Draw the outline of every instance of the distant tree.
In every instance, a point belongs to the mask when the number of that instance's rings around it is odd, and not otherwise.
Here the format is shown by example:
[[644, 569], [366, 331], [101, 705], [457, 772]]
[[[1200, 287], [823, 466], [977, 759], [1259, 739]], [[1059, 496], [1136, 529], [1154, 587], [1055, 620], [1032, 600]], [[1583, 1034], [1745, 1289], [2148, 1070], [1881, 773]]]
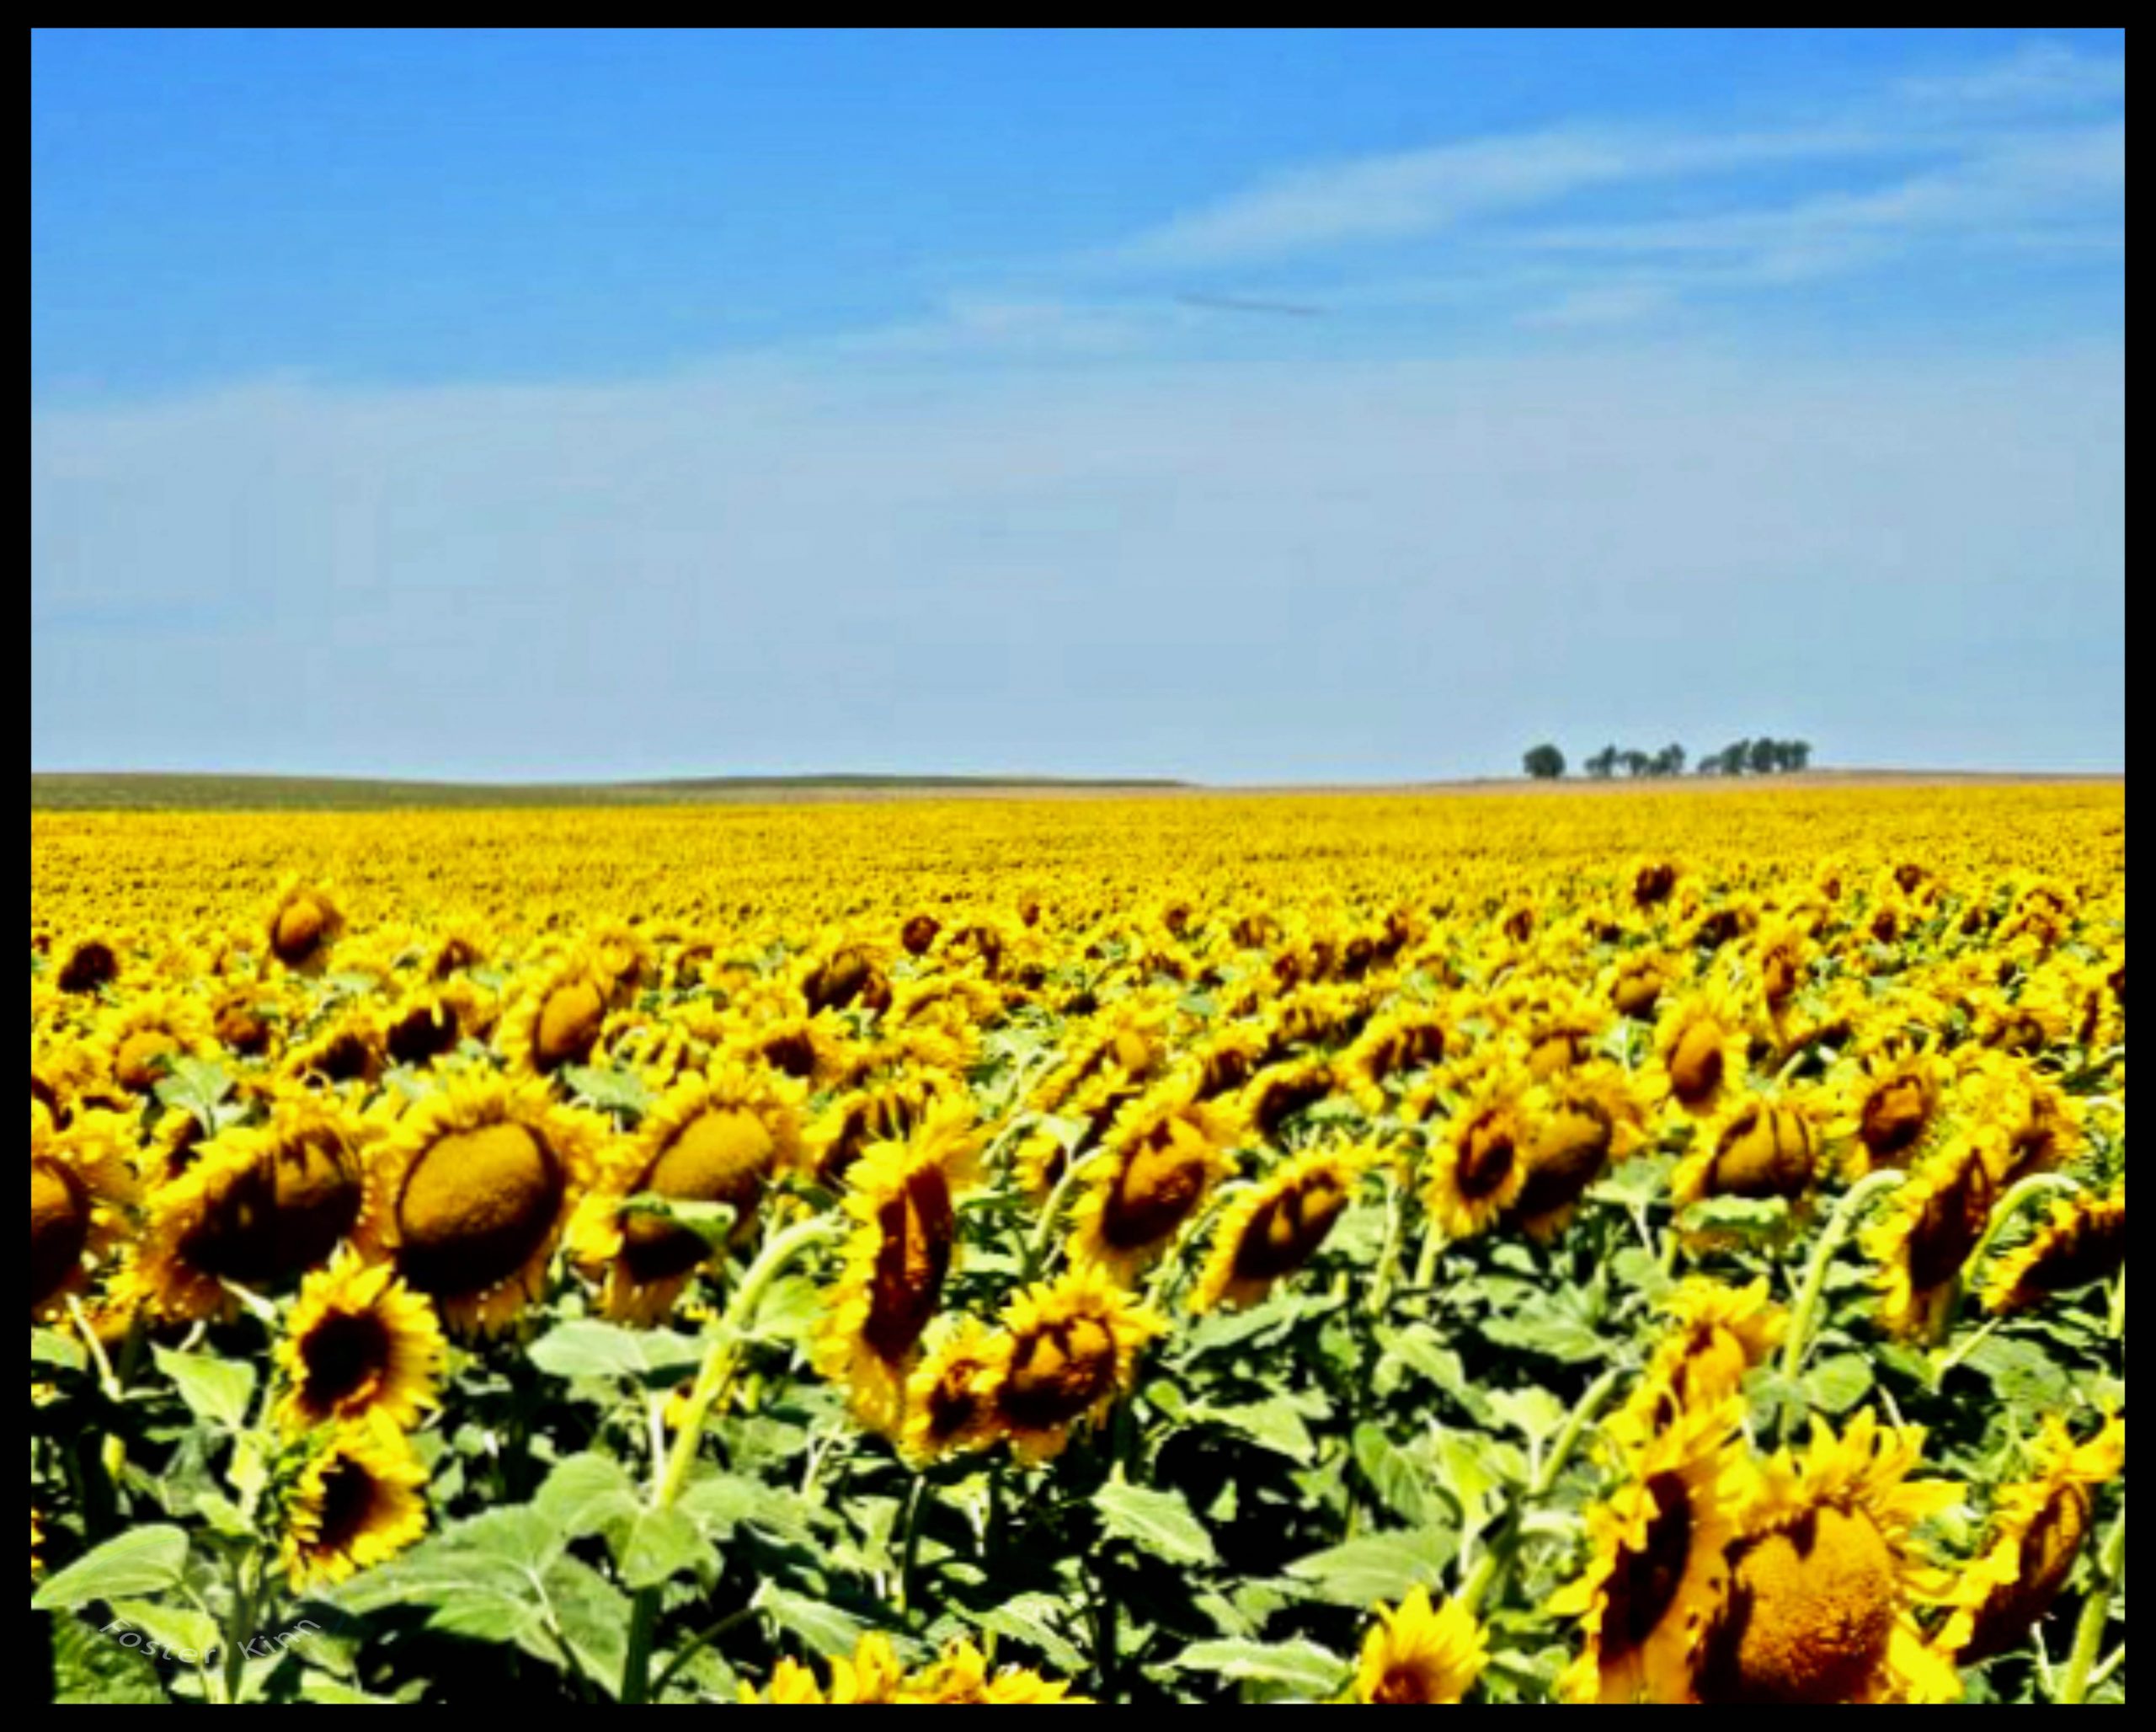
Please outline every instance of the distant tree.
[[1620, 756], [1620, 761], [1627, 776], [1635, 779], [1646, 775], [1652, 767], [1652, 761], [1647, 755], [1636, 750], [1626, 750]]
[[1598, 779], [1609, 779], [1614, 775], [1620, 756], [1620, 749], [1612, 745], [1606, 746], [1586, 760], [1583, 767], [1589, 775]]
[[1753, 742], [1748, 739], [1732, 742], [1721, 751], [1721, 774], [1736, 776], [1745, 774], [1750, 767]]
[[1688, 754], [1682, 744], [1672, 743], [1654, 756], [1652, 772], [1656, 777], [1676, 777], [1684, 774]]
[[1566, 774], [1567, 765], [1564, 754], [1555, 744], [1543, 743], [1529, 751], [1523, 758], [1524, 768], [1529, 776], [1535, 779], [1560, 779]]
[[1782, 767], [1780, 758], [1780, 742], [1764, 738], [1753, 742], [1750, 749], [1748, 767], [1753, 773], [1762, 775], [1775, 773]]
[[1783, 742], [1782, 767], [1785, 771], [1800, 773], [1808, 769], [1813, 751], [1812, 744], [1803, 740]]

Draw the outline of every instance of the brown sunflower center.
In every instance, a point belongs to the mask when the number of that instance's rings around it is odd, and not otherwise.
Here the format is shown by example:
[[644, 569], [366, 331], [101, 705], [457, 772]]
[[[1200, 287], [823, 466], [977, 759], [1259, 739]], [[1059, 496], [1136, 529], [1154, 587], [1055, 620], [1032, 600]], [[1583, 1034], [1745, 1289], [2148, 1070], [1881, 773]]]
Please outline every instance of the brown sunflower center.
[[122, 1088], [133, 1093], [146, 1094], [152, 1090], [171, 1060], [180, 1054], [180, 1045], [168, 1031], [147, 1028], [127, 1035], [120, 1043], [115, 1056], [114, 1077]]
[[889, 1008], [892, 1001], [890, 985], [868, 957], [857, 950], [841, 950], [812, 971], [802, 990], [812, 1012], [838, 1011], [857, 1006], [879, 1013]]
[[1280, 1077], [1264, 1088], [1251, 1116], [1267, 1136], [1277, 1136], [1290, 1118], [1326, 1099], [1331, 1092], [1330, 1079], [1321, 1073]]
[[985, 1403], [976, 1387], [982, 1367], [972, 1361], [961, 1361], [948, 1366], [937, 1381], [926, 1399], [928, 1440], [934, 1447], [943, 1447], [974, 1430], [984, 1416]]
[[1688, 1108], [1699, 1108], [1711, 1101], [1722, 1087], [1726, 1077], [1725, 1034], [1717, 1024], [1710, 1019], [1695, 1022], [1684, 1030], [1673, 1049], [1668, 1066], [1672, 1088], [1677, 1099]]
[[946, 1174], [939, 1165], [929, 1164], [910, 1175], [901, 1189], [880, 1207], [877, 1221], [880, 1239], [871, 1279], [869, 1316], [863, 1330], [863, 1339], [884, 1364], [896, 1366], [911, 1352], [937, 1312], [952, 1263], [956, 1232], [955, 1213]]
[[1912, 1286], [1921, 1294], [1943, 1287], [1958, 1275], [1985, 1232], [1993, 1199], [1993, 1187], [1987, 1170], [1980, 1160], [1970, 1159], [1954, 1179], [1927, 1200], [1911, 1233], [1907, 1254]]
[[421, 1069], [455, 1049], [462, 1035], [456, 1010], [446, 1003], [414, 1008], [392, 1027], [386, 1045], [391, 1058], [400, 1066]]
[[1931, 1091], [1919, 1077], [1904, 1075], [1892, 1077], [1868, 1094], [1860, 1113], [1860, 1137], [1876, 1165], [1894, 1164], [1923, 1138], [1932, 1115]]
[[1586, 1060], [1592, 1048], [1588, 1034], [1578, 1030], [1554, 1030], [1543, 1035], [1532, 1048], [1529, 1061], [1530, 1072], [1539, 1079], [1545, 1080], [1560, 1074]]
[[78, 946], [67, 959], [56, 979], [60, 990], [69, 994], [86, 994], [97, 992], [116, 978], [119, 971], [117, 957], [109, 946], [102, 942], [93, 940]]
[[542, 1136], [521, 1125], [505, 1123], [442, 1136], [413, 1162], [397, 1205], [400, 1272], [414, 1289], [432, 1297], [480, 1296], [522, 1269], [549, 1243], [557, 1228], [567, 1181], [560, 1160]]
[[216, 1013], [214, 1031], [220, 1044], [232, 1052], [244, 1056], [259, 1056], [268, 1050], [271, 1032], [268, 1020], [251, 1002], [240, 998], [221, 1005]]
[[1675, 1605], [1690, 1561], [1694, 1526], [1689, 1489], [1681, 1473], [1663, 1473], [1649, 1478], [1643, 1490], [1656, 1509], [1642, 1546], [1621, 1549], [1610, 1579], [1600, 1638], [1605, 1656], [1618, 1660], [1636, 1653], [1647, 1643]]
[[1641, 868], [1636, 875], [1632, 894], [1636, 905], [1642, 908], [1654, 906], [1667, 901], [1674, 890], [1678, 874], [1675, 868], [1667, 863], [1654, 863]]
[[998, 1400], [1001, 1413], [1017, 1430], [1038, 1433], [1055, 1430], [1078, 1419], [1114, 1391], [1118, 1356], [1113, 1335], [1106, 1323], [1094, 1316], [1080, 1316], [1039, 1328], [1019, 1339]]
[[1508, 1181], [1519, 1161], [1518, 1146], [1510, 1118], [1502, 1114], [1491, 1114], [1470, 1125], [1461, 1139], [1454, 1170], [1454, 1181], [1460, 1195], [1470, 1203], [1481, 1202], [1498, 1194]]
[[1824, 1506], [1785, 1531], [1771, 1533], [1742, 1548], [1735, 1558], [1728, 1606], [1708, 1640], [1700, 1676], [1701, 1697], [1709, 1703], [1831, 1705], [1857, 1701], [1869, 1692], [1886, 1660], [1898, 1612], [1895, 1559], [1881, 1533], [1866, 1516]]
[[376, 1313], [369, 1312], [332, 1313], [308, 1332], [299, 1345], [304, 1369], [302, 1398], [316, 1412], [328, 1412], [377, 1386], [389, 1368], [392, 1344], [386, 1324]]
[[1140, 1144], [1124, 1163], [1108, 1197], [1102, 1218], [1102, 1234], [1110, 1247], [1129, 1254], [1149, 1248], [1171, 1236], [1189, 1216], [1203, 1195], [1208, 1171], [1203, 1154], [1164, 1130]]
[[595, 1047], [603, 1025], [606, 1007], [603, 995], [595, 982], [579, 979], [556, 988], [542, 1004], [533, 1032], [531, 1057], [536, 1070], [548, 1076], [568, 1066], [584, 1064]]
[[348, 1457], [340, 1457], [324, 1472], [321, 1483], [318, 1517], [310, 1549], [320, 1553], [344, 1553], [365, 1532], [372, 1517], [381, 1489], [371, 1473], [361, 1463]]
[[902, 932], [901, 943], [907, 954], [916, 958], [926, 954], [942, 930], [941, 923], [931, 916], [921, 915], [913, 917], [905, 923]]
[[776, 1036], [763, 1044], [760, 1055], [775, 1069], [791, 1078], [805, 1081], [814, 1077], [818, 1066], [818, 1056], [814, 1040], [803, 1030], [792, 1030]]
[[200, 1219], [182, 1241], [182, 1256], [209, 1275], [253, 1288], [278, 1286], [324, 1262], [355, 1222], [363, 1198], [358, 1160], [342, 1139], [326, 1129], [296, 1136], [244, 1170], [231, 1177], [207, 1203]]
[[92, 1215], [88, 1193], [73, 1173], [58, 1161], [34, 1158], [31, 1168], [32, 1309], [49, 1302], [77, 1270], [88, 1240]]
[[1798, 1114], [1786, 1108], [1755, 1105], [1746, 1108], [1722, 1132], [1710, 1173], [1709, 1192], [1714, 1196], [1763, 1200], [1777, 1196], [1795, 1201], [1806, 1192], [1814, 1174], [1814, 1152], [1811, 1128]]
[[2052, 1606], [2068, 1580], [2089, 1530], [2092, 1511], [2086, 1490], [2069, 1483], [2058, 1489], [2024, 1534], [2019, 1550], [2020, 1574], [2013, 1583], [1994, 1589], [1977, 1616], [1969, 1640], [1956, 1657], [1960, 1665], [1972, 1665], [2017, 1648]]
[[1387, 1666], [1371, 1692], [1372, 1705], [1437, 1705], [1447, 1702], [1447, 1678], [1441, 1666], [1411, 1654], [1396, 1658]]
[[277, 915], [270, 937], [272, 950], [278, 960], [288, 967], [300, 968], [316, 958], [328, 937], [330, 921], [327, 909], [313, 896], [302, 895], [296, 898]]
[[2022, 1304], [2041, 1297], [2063, 1294], [2116, 1275], [2123, 1265], [2126, 1254], [2126, 1222], [2123, 1209], [2105, 1206], [2076, 1218], [2068, 1227], [2047, 1237], [2040, 1253], [2020, 1280], [2017, 1297]]
[[1590, 1101], [1562, 1104], [1542, 1126], [1532, 1143], [1526, 1178], [1514, 1211], [1529, 1221], [1574, 1205], [1605, 1169], [1614, 1143], [1614, 1126], [1608, 1113]]
[[[776, 1147], [768, 1126], [751, 1112], [721, 1109], [706, 1112], [686, 1125], [639, 1178], [632, 1189], [675, 1201], [728, 1205], [744, 1225], [755, 1215]], [[711, 1247], [702, 1236], [685, 1227], [640, 1215], [625, 1222], [623, 1261], [634, 1280], [648, 1285], [687, 1275], [707, 1259]]]
[[1653, 1015], [1665, 984], [1659, 970], [1641, 966], [1620, 975], [1612, 987], [1611, 1003], [1620, 1014], [1634, 1019], [1644, 1019]]
[[1237, 1246], [1234, 1265], [1235, 1278], [1241, 1282], [1273, 1282], [1298, 1272], [1319, 1252], [1348, 1204], [1347, 1192], [1331, 1174], [1319, 1173], [1298, 1188], [1264, 1201], [1250, 1220]]

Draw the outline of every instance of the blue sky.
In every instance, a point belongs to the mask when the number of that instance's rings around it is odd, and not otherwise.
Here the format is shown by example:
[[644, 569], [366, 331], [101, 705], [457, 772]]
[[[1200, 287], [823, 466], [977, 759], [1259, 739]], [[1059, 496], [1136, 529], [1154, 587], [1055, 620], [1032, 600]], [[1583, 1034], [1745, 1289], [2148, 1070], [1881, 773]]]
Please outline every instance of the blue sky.
[[1533, 740], [1710, 746], [1754, 731], [1807, 735], [1836, 763], [2121, 768], [2124, 592], [2124, 36], [2119, 33], [645, 35], [33, 32], [32, 767], [216, 768], [520, 778], [850, 770], [1145, 773], [1253, 782], [1503, 773]]

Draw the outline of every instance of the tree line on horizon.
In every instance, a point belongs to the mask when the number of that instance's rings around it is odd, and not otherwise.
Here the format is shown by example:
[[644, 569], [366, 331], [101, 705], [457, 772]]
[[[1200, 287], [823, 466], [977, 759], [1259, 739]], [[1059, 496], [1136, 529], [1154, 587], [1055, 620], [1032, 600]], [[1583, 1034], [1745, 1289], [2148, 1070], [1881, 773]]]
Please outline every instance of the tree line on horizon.
[[[1630, 778], [1670, 778], [1690, 772], [1701, 776], [1767, 775], [1803, 772], [1810, 767], [1813, 747], [1810, 742], [1762, 737], [1739, 740], [1694, 761], [1684, 745], [1673, 743], [1652, 752], [1609, 745], [1582, 762], [1581, 769], [1590, 779], [1608, 780], [1621, 775]], [[1564, 751], [1546, 741], [1525, 752], [1522, 765], [1528, 777], [1540, 780], [1561, 779], [1571, 767]]]

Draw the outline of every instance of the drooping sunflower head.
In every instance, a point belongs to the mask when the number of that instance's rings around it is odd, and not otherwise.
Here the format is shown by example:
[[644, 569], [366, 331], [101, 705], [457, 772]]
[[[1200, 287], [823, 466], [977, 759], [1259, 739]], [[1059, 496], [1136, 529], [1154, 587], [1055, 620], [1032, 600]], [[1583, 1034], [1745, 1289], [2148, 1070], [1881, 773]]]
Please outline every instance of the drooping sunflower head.
[[89, 997], [113, 985], [120, 977], [127, 952], [117, 933], [101, 927], [93, 927], [77, 933], [55, 949], [55, 965], [51, 976], [61, 993]]
[[1609, 1433], [1622, 1446], [1636, 1449], [1666, 1433], [1686, 1415], [1715, 1410], [1738, 1393], [1748, 1373], [1772, 1356], [1787, 1334], [1788, 1313], [1771, 1299], [1768, 1281], [1763, 1277], [1744, 1288], [1732, 1287], [1705, 1277], [1694, 1277], [1679, 1284], [1660, 1306], [1672, 1326], [1656, 1348], [1636, 1391], [1609, 1424]]
[[734, 1210], [737, 1238], [754, 1234], [766, 1188], [775, 1175], [801, 1165], [802, 1143], [798, 1112], [803, 1087], [786, 1078], [723, 1061], [678, 1082], [645, 1117], [636, 1136], [614, 1144], [602, 1157], [595, 1181], [578, 1205], [571, 1227], [571, 1254], [578, 1264], [602, 1280], [605, 1314], [618, 1322], [654, 1323], [671, 1311], [696, 1271], [714, 1254], [711, 1240], [689, 1225], [628, 1209], [632, 1199], [648, 1196], [671, 1205], [723, 1205]]
[[857, 1165], [844, 1208], [855, 1227], [846, 1244], [840, 1280], [829, 1296], [813, 1352], [818, 1371], [846, 1391], [850, 1409], [860, 1424], [894, 1440], [904, 1435], [907, 1387], [919, 1363], [920, 1342], [939, 1312], [958, 1248], [957, 1199], [979, 1176], [979, 1152], [968, 1102], [954, 1102], [938, 1110], [909, 1142], [877, 1145]]
[[422, 1409], [434, 1405], [446, 1349], [433, 1307], [404, 1286], [387, 1264], [366, 1265], [350, 1258], [307, 1276], [275, 1353], [286, 1387], [277, 1403], [277, 1418], [289, 1434], [304, 1433], [322, 1426], [366, 1421], [377, 1412], [400, 1431], [415, 1426]]
[[1974, 1059], [1959, 1091], [1957, 1104], [1967, 1120], [1986, 1128], [1986, 1158], [1995, 1182], [2004, 1189], [2033, 1174], [2062, 1170], [2073, 1164], [2085, 1147], [2085, 1113], [2082, 1103], [2023, 1060], [1986, 1051]]
[[1620, 1066], [1598, 1061], [1563, 1072], [1545, 1089], [1529, 1147], [1525, 1179], [1510, 1213], [1533, 1238], [1548, 1239], [1564, 1227], [1587, 1192], [1614, 1163], [1629, 1158], [1644, 1142], [1647, 1112]]
[[1007, 1361], [1008, 1342], [973, 1318], [963, 1318], [945, 1333], [943, 1339], [927, 1351], [906, 1387], [902, 1451], [918, 1467], [990, 1447], [1001, 1435], [995, 1415], [995, 1391]]
[[2109, 1280], [2123, 1272], [2127, 1253], [2126, 1185], [2122, 1178], [2106, 1195], [2081, 1194], [2052, 1203], [2046, 1221], [2025, 1244], [1998, 1261], [1984, 1284], [1985, 1307], [1997, 1315], [2029, 1312], [2100, 1280]]
[[280, 1076], [302, 1086], [338, 1088], [371, 1084], [378, 1080], [386, 1064], [385, 1028], [378, 1008], [366, 1002], [348, 1003], [300, 1036], [296, 1034], [280, 1061]]
[[1040, 1462], [1061, 1452], [1075, 1428], [1102, 1419], [1130, 1389], [1141, 1350], [1165, 1329], [1161, 1321], [1133, 1299], [1098, 1265], [1077, 1265], [1055, 1281], [1030, 1287], [1011, 1299], [1001, 1318], [1003, 1369], [995, 1393], [995, 1418], [1022, 1460]]
[[1684, 1704], [1694, 1700], [1693, 1660], [1703, 1634], [1721, 1612], [1729, 1579], [1726, 1550], [1737, 1536], [1751, 1472], [1738, 1440], [1739, 1405], [1727, 1399], [1686, 1412], [1629, 1459], [1627, 1482], [1587, 1514], [1593, 1555], [1585, 1574], [1551, 1601], [1551, 1613], [1581, 1620], [1583, 1649], [1559, 1680], [1558, 1694], [1568, 1703]]
[[375, 1123], [294, 1091], [276, 1096], [264, 1122], [227, 1131], [199, 1147], [186, 1170], [157, 1188], [150, 1199], [150, 1221], [126, 1281], [154, 1315], [173, 1321], [190, 1321], [224, 1314], [234, 1303], [226, 1285], [255, 1291], [279, 1291], [328, 1262], [339, 1245], [360, 1231]]
[[2012, 1651], [2025, 1642], [2064, 1590], [2095, 1522], [2096, 1495], [2124, 1473], [2127, 1457], [2124, 1420], [2110, 1419], [2089, 1441], [2077, 1446], [2063, 1420], [2047, 1415], [2030, 1479], [2006, 1487], [1995, 1498], [1985, 1548], [1957, 1582], [1951, 1598], [1952, 1612], [1940, 1634], [1937, 1647], [1957, 1667], [1971, 1666]]
[[178, 994], [152, 992], [133, 997], [107, 1013], [100, 1020], [95, 1045], [100, 1076], [115, 1101], [145, 1099], [152, 1096], [173, 1061], [185, 1057], [206, 1056], [215, 1049], [215, 1035], [207, 1013], [198, 1001]]
[[511, 1003], [497, 1031], [497, 1044], [511, 1074], [520, 1078], [551, 1078], [566, 1067], [589, 1063], [606, 1029], [611, 981], [602, 965], [594, 957], [580, 953], [563, 960], [535, 979]]
[[1318, 1059], [1278, 1062], [1257, 1073], [1241, 1096], [1240, 1112], [1253, 1132], [1270, 1141], [1279, 1141], [1298, 1116], [1332, 1096], [1337, 1084], [1332, 1065]]
[[942, 1072], [931, 1071], [883, 1078], [834, 1099], [807, 1134], [808, 1165], [819, 1184], [832, 1189], [841, 1186], [866, 1150], [878, 1143], [905, 1141], [938, 1104], [956, 1095], [960, 1085]]
[[299, 973], [316, 973], [326, 965], [330, 951], [345, 928], [344, 915], [328, 890], [288, 879], [281, 887], [262, 928], [267, 953], [286, 969]]
[[1161, 1255], [1199, 1211], [1207, 1198], [1235, 1169], [1229, 1152], [1242, 1128], [1235, 1112], [1225, 1104], [1202, 1101], [1187, 1077], [1155, 1090], [1119, 1111], [1081, 1180], [1085, 1189], [1074, 1212], [1072, 1254], [1079, 1260], [1098, 1262], [1126, 1282]]
[[1909, 1478], [1921, 1461], [1922, 1433], [1882, 1430], [1867, 1411], [1838, 1439], [1817, 1419], [1812, 1443], [1801, 1460], [1785, 1451], [1765, 1464], [1728, 1558], [1727, 1598], [1701, 1644], [1694, 1671], [1698, 1694], [1707, 1704], [1833, 1704], [1951, 1701], [1961, 1693], [1956, 1673], [1928, 1649], [1911, 1613], [1913, 1603], [1935, 1595], [1935, 1578], [1914, 1545], [1914, 1529], [1960, 1500], [1959, 1487]]
[[1342, 1060], [1342, 1080], [1369, 1114], [1376, 1115], [1385, 1109], [1389, 1084], [1444, 1063], [1450, 1048], [1450, 1018], [1439, 1006], [1408, 1001], [1393, 1006], [1371, 1019]]
[[371, 1165], [360, 1242], [370, 1255], [390, 1259], [407, 1286], [435, 1302], [447, 1325], [462, 1334], [505, 1328], [541, 1290], [552, 1258], [576, 1201], [591, 1180], [604, 1130], [586, 1115], [557, 1105], [542, 1083], [478, 1076], [456, 1077], [407, 1111]]
[[1882, 1169], [1905, 1168], [1920, 1155], [1942, 1126], [1951, 1074], [1946, 1064], [1929, 1046], [1886, 1051], [1853, 1066], [1838, 1087], [1833, 1134], [1848, 1143], [1852, 1177]]
[[1715, 1117], [1699, 1128], [1689, 1152], [1672, 1177], [1672, 1194], [1682, 1206], [1711, 1199], [1782, 1200], [1796, 1205], [1808, 1197], [1819, 1173], [1817, 1126], [1806, 1105], [1791, 1098], [1761, 1094], [1732, 1098]]
[[1279, 1283], [1302, 1271], [1315, 1259], [1351, 1203], [1362, 1175], [1382, 1159], [1374, 1148], [1319, 1145], [1289, 1159], [1222, 1211], [1191, 1304], [1196, 1312], [1247, 1307], [1261, 1302]]
[[1539, 1122], [1548, 1112], [1548, 1095], [1517, 1069], [1497, 1066], [1482, 1077], [1451, 1120], [1437, 1127], [1426, 1159], [1426, 1207], [1449, 1238], [1471, 1238], [1489, 1229], [1518, 1201], [1526, 1184]]
[[128, 1123], [117, 1116], [95, 1112], [81, 1115], [64, 1131], [56, 1131], [50, 1115], [34, 1099], [31, 1125], [32, 1230], [32, 1320], [52, 1316], [87, 1285], [93, 1270], [104, 1260], [129, 1229], [129, 1211], [137, 1197], [138, 1182], [129, 1156]]
[[1735, 997], [1718, 986], [1697, 989], [1670, 1002], [1662, 1012], [1654, 1034], [1654, 1059], [1646, 1073], [1649, 1089], [1685, 1114], [1698, 1118], [1713, 1114], [1744, 1083], [1751, 1034]]
[[1608, 1003], [1620, 1016], [1636, 1022], [1652, 1022], [1657, 1017], [1662, 1000], [1681, 975], [1681, 965], [1657, 950], [1639, 950], [1630, 953], [1609, 966], [1603, 988]]
[[1480, 1678], [1488, 1661], [1486, 1640], [1473, 1614], [1459, 1602], [1449, 1601], [1433, 1607], [1426, 1588], [1416, 1587], [1397, 1607], [1380, 1605], [1374, 1609], [1374, 1626], [1365, 1638], [1353, 1690], [1353, 1702], [1366, 1705], [1449, 1705], [1461, 1703]]
[[1862, 1237], [1864, 1249], [1879, 1265], [1883, 1324], [1892, 1334], [1929, 1339], [1938, 1332], [1965, 1267], [1984, 1236], [1997, 1191], [1978, 1138], [1964, 1136], [1936, 1151], [1915, 1169]]
[[332, 1431], [302, 1470], [285, 1498], [281, 1557], [291, 1586], [298, 1594], [336, 1584], [387, 1561], [417, 1542], [426, 1532], [425, 1471], [404, 1437], [382, 1417]]

